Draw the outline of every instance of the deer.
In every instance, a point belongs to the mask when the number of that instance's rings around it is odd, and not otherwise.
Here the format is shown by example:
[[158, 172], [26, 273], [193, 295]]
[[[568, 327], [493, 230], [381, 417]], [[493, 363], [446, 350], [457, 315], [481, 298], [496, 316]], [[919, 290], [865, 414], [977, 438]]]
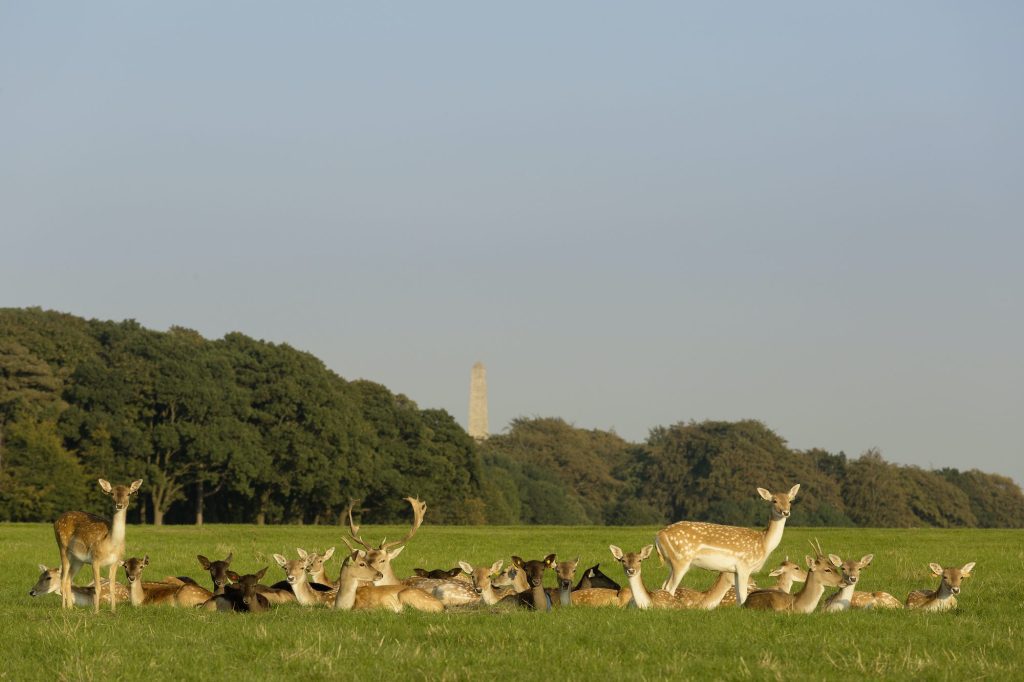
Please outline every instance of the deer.
[[[774, 589], [789, 593], [794, 582], [805, 582], [808, 573], [796, 563], [789, 560], [788, 555], [780, 566], [772, 571], [768, 575], [776, 578], [776, 584], [765, 589]], [[733, 606], [737, 603], [735, 588], [731, 586], [726, 592], [718, 606]], [[752, 578], [748, 582], [748, 594], [753, 589], [759, 588]]]
[[643, 610], [654, 608], [680, 608], [672, 592], [662, 589], [649, 592], [643, 583], [641, 573], [641, 563], [648, 558], [655, 549], [654, 545], [648, 545], [642, 548], [639, 552], [625, 553], [617, 546], [610, 544], [609, 548], [614, 558], [622, 565], [629, 584], [629, 588], [624, 588], [619, 592], [618, 601], [620, 606], [634, 606]]
[[610, 589], [617, 591], [622, 588], [619, 584], [600, 571], [598, 563], [584, 571], [580, 580], [573, 589], [573, 591], [578, 591], [582, 589], [589, 589], [593, 588]]
[[580, 559], [577, 555], [576, 560], [570, 561], [556, 562], [553, 567], [556, 575], [557, 588], [547, 588], [548, 597], [551, 601], [553, 605], [562, 606], [568, 606], [572, 604], [571, 595], [575, 573]]
[[386, 609], [399, 613], [406, 607], [428, 612], [440, 612], [444, 610], [444, 605], [439, 599], [419, 589], [402, 584], [376, 585], [363, 585], [364, 582], [378, 582], [384, 578], [384, 574], [372, 565], [367, 551], [356, 549], [344, 560], [338, 582], [338, 588], [332, 605], [338, 610], [363, 610]]
[[816, 548], [816, 557], [806, 556], [805, 561], [808, 568], [808, 576], [802, 589], [794, 595], [775, 589], [761, 589], [753, 591], [742, 604], [746, 608], [779, 612], [810, 613], [816, 609], [826, 587], [838, 587], [846, 582], [841, 568], [842, 560], [836, 555], [824, 556], [819, 544]]
[[[74, 596], [71, 586], [73, 578], [83, 564], [91, 564], [93, 568], [93, 585], [100, 585], [100, 572], [103, 567], [109, 567], [109, 581], [114, 584], [117, 570], [125, 549], [125, 525], [130, 496], [138, 491], [143, 481], [139, 479], [134, 481], [128, 486], [113, 486], [104, 479], [97, 479], [101, 490], [113, 498], [115, 511], [111, 521], [85, 512], [73, 511], [62, 514], [54, 523], [54, 532], [61, 559], [61, 584], [62, 606], [67, 609], [74, 606]], [[100, 590], [94, 593], [94, 612], [99, 613]], [[116, 611], [116, 600], [113, 591], [109, 593], [111, 610]]]
[[[422, 523], [427, 507], [425, 502], [413, 497], [405, 498], [412, 508], [414, 517], [411, 529], [403, 538], [397, 541], [387, 542], [386, 538], [382, 540], [378, 547], [374, 547], [359, 536], [359, 526], [355, 524], [352, 516], [353, 508], [357, 501], [351, 501], [347, 511], [349, 522], [350, 535], [353, 541], [361, 545], [367, 556], [367, 561], [381, 573], [382, 577], [374, 582], [375, 586], [401, 584], [391, 565], [392, 560], [398, 556], [404, 548], [405, 543], [413, 537]], [[357, 549], [348, 539], [343, 537], [343, 541], [353, 553]]]
[[[859, 580], [861, 571], [870, 565], [874, 557], [872, 553], [864, 556], [859, 560], [848, 560], [842, 563], [840, 567], [843, 578], [843, 583], [839, 591], [830, 596], [825, 602], [822, 610], [826, 612], [834, 612], [847, 610], [853, 608], [865, 608], [866, 598], [872, 598], [871, 593], [855, 591], [856, 585]], [[864, 596], [859, 600], [860, 604], [855, 604], [857, 594]]]
[[655, 543], [661, 561], [669, 564], [671, 571], [661, 587], [673, 594], [692, 564], [713, 571], [733, 573], [735, 577], [735, 587], [739, 604], [746, 600], [748, 579], [750, 575], [760, 570], [771, 553], [781, 541], [786, 521], [791, 513], [791, 505], [801, 487], [797, 483], [786, 493], [772, 493], [762, 487], [757, 489], [759, 496], [772, 505], [770, 519], [767, 528], [761, 531], [738, 527], [703, 522], [681, 521], [663, 528], [656, 534]]
[[270, 606], [270, 602], [258, 589], [267, 569], [266, 566], [256, 573], [242, 576], [233, 571], [227, 571], [228, 576], [232, 580], [232, 584], [226, 586], [222, 594], [214, 595], [198, 607], [205, 610], [214, 611], [248, 612], [257, 613], [267, 611]]
[[329, 588], [335, 587], [335, 582], [328, 577], [324, 565], [333, 555], [335, 551], [335, 547], [331, 547], [325, 551], [322, 555], [316, 552], [309, 553], [309, 563], [307, 567], [307, 572], [312, 583], [323, 585]]
[[414, 568], [413, 571], [415, 577], [440, 580], [452, 580], [459, 579], [463, 572], [461, 567], [457, 566], [450, 569], [435, 569], [429, 570], [421, 568]]
[[513, 565], [524, 577], [529, 589], [503, 597], [500, 603], [538, 610], [551, 611], [551, 600], [543, 586], [544, 572], [555, 564], [556, 554], [549, 554], [541, 560], [533, 560], [527, 561], [516, 555], [511, 556]]
[[[725, 598], [732, 594], [732, 604], [735, 604], [734, 577], [730, 573], [720, 572], [714, 583], [707, 589], [703, 591], [679, 586], [674, 595], [679, 608], [711, 610], [723, 605], [729, 605]], [[748, 587], [757, 588], [752, 578], [748, 583]]]
[[906, 608], [933, 611], [945, 611], [957, 608], [957, 600], [956, 595], [960, 595], [962, 581], [972, 575], [976, 562], [970, 562], [960, 567], [945, 568], [937, 563], [930, 563], [929, 567], [934, 575], [940, 578], [940, 584], [937, 590], [929, 590], [925, 589], [912, 591], [906, 599]]
[[[438, 598], [447, 607], [472, 605], [480, 601], [480, 596], [474, 589], [471, 583], [464, 580], [451, 578], [443, 579], [414, 576], [403, 580], [401, 584], [419, 589]], [[462, 573], [461, 567], [458, 573]]]
[[[459, 561], [460, 570], [470, 577], [472, 587], [481, 602], [489, 606], [495, 605], [501, 600], [501, 596], [496, 592], [492, 583], [491, 576], [500, 574], [504, 560], [498, 560], [488, 567], [482, 566], [474, 568], [469, 562]], [[435, 595], [444, 601], [443, 595]], [[447, 588], [441, 587], [442, 592]]]
[[274, 554], [273, 557], [278, 564], [285, 572], [288, 587], [294, 595], [295, 600], [302, 606], [328, 606], [333, 603], [338, 590], [337, 586], [327, 591], [322, 591], [312, 588], [307, 580], [306, 574], [310, 559], [309, 555], [300, 548], [296, 548], [299, 555], [299, 560], [289, 560], [281, 554]]
[[[43, 594], [61, 593], [61, 573], [59, 567], [49, 568], [42, 564], [37, 565], [41, 571], [37, 584], [28, 592], [32, 598]], [[78, 607], [93, 606], [95, 595], [95, 585], [85, 587], [72, 585], [73, 603]], [[119, 602], [125, 602], [130, 599], [128, 588], [120, 583], [114, 583], [115, 599]], [[109, 599], [110, 584], [106, 579], [102, 579], [100, 585], [100, 599]]]
[[166, 605], [180, 607], [193, 607], [201, 605], [214, 596], [212, 592], [194, 583], [185, 583], [179, 580], [173, 583], [163, 582], [154, 582], [144, 583], [141, 578], [142, 571], [150, 564], [148, 555], [141, 559], [133, 557], [119, 563], [125, 570], [129, 587], [130, 601], [133, 606], [150, 605]]
[[213, 583], [213, 595], [220, 595], [224, 593], [226, 587], [229, 583], [228, 571], [233, 557], [233, 553], [229, 553], [225, 559], [221, 560], [212, 561], [203, 555], [197, 555], [197, 559], [201, 567], [205, 570], [209, 572]]

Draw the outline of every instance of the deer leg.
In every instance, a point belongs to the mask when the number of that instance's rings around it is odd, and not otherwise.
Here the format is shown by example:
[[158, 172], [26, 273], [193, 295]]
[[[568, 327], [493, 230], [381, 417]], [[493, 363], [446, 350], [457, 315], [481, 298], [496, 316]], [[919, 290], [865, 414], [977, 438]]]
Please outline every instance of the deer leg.
[[[108, 588], [110, 592], [110, 604], [112, 613], [116, 611], [116, 596], [115, 581], [117, 572], [118, 562], [116, 561], [109, 566], [109, 577]], [[97, 594], [99, 591], [99, 586], [97, 583]]]
[[689, 568], [691, 564], [692, 559], [680, 560], [674, 558], [670, 558], [670, 572], [668, 577], [663, 585], [663, 589], [674, 595], [676, 589], [682, 580]]
[[99, 612], [100, 592], [100, 567], [96, 561], [94, 560], [92, 564], [93, 574], [93, 583], [94, 587], [93, 594], [94, 614]]
[[61, 587], [62, 607], [67, 608], [72, 607], [74, 602], [72, 593], [71, 584], [72, 573], [71, 570], [71, 564], [66, 547], [62, 545], [60, 547], [61, 567], [60, 582]]
[[749, 570], [738, 568], [734, 574], [735, 578], [735, 584], [736, 600], [737, 606], [742, 606], [746, 600], [747, 594], [749, 575]]

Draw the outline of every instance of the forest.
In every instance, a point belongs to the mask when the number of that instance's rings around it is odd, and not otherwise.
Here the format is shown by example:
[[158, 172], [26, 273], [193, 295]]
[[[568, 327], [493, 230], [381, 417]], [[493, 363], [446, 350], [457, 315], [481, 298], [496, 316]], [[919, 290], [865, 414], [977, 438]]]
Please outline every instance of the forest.
[[651, 428], [646, 441], [632, 444], [609, 431], [578, 428], [558, 418], [517, 418], [501, 433], [477, 444], [444, 409], [421, 409], [415, 401], [372, 381], [343, 379], [310, 353], [233, 332], [213, 341], [183, 326], [155, 332], [134, 322], [93, 320], [37, 308], [0, 308], [0, 521], [49, 521], [70, 508], [106, 514], [107, 505], [94, 480], [99, 477], [120, 481], [143, 477], [142, 503], [132, 507], [130, 522], [158, 524], [208, 522], [338, 524], [351, 499], [359, 500], [364, 522], [400, 522], [408, 512], [402, 497], [414, 494], [430, 502], [426, 521], [441, 524], [541, 524], [636, 525], [691, 519], [746, 525], [763, 525], [766, 514], [754, 488], [783, 489], [799, 481], [802, 486], [791, 524], [804, 526], [937, 527], [1024, 527], [1024, 493], [1011, 478], [973, 470], [931, 470], [889, 463], [875, 450], [853, 457], [820, 449], [795, 450], [761, 421], [685, 421]]

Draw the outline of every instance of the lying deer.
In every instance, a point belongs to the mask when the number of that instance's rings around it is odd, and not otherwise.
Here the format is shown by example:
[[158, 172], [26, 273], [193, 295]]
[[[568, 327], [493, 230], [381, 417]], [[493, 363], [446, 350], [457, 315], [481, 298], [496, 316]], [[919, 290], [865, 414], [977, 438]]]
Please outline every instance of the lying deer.
[[[702, 591], [680, 586], [676, 590], [674, 597], [680, 608], [711, 610], [723, 605], [735, 605], [734, 575], [728, 573], [720, 572], [714, 583], [707, 589]], [[751, 579], [748, 583], [748, 588], [756, 589], [756, 583]], [[731, 595], [731, 603], [726, 600]]]
[[[488, 567], [474, 567], [466, 562], [460, 561], [459, 564], [462, 571], [470, 577], [472, 587], [481, 602], [487, 605], [495, 605], [501, 600], [501, 596], [496, 592], [492, 583], [491, 576], [500, 574], [504, 560], [499, 560]], [[442, 588], [442, 595], [435, 595], [444, 602], [443, 592], [445, 588]]]
[[939, 563], [930, 563], [929, 567], [933, 573], [941, 579], [938, 590], [915, 590], [908, 595], [906, 602], [906, 608], [934, 611], [943, 611], [957, 608], [956, 595], [960, 594], [962, 581], [970, 577], [977, 562], [970, 562], [959, 568], [943, 568]]
[[[61, 595], [61, 584], [60, 567], [48, 568], [42, 564], [38, 564], [41, 572], [36, 584], [29, 592], [30, 596], [34, 597], [44, 594], [56, 593]], [[95, 586], [84, 587], [72, 585], [74, 605], [82, 607], [93, 606], [95, 599]], [[128, 588], [120, 583], [114, 583], [115, 601], [124, 603], [130, 599]], [[100, 599], [110, 599], [110, 583], [105, 579], [101, 579], [100, 586]]]
[[194, 583], [184, 583], [179, 580], [175, 583], [159, 582], [142, 582], [142, 572], [149, 564], [148, 555], [141, 559], [133, 557], [120, 563], [124, 567], [129, 587], [130, 600], [133, 606], [152, 605], [165, 605], [179, 607], [193, 607], [201, 605], [214, 596], [212, 592]]
[[308, 581], [306, 575], [309, 562], [309, 556], [303, 549], [298, 549], [299, 560], [289, 560], [279, 553], [272, 556], [285, 573], [288, 587], [292, 592], [296, 601], [303, 606], [329, 606], [333, 604], [338, 591], [337, 587], [324, 591], [314, 589]]
[[544, 572], [553, 566], [556, 560], [556, 554], [549, 554], [544, 559], [526, 561], [517, 556], [512, 556], [512, 562], [518, 571], [522, 572], [528, 585], [528, 589], [506, 597], [500, 601], [504, 604], [511, 604], [532, 609], [547, 611], [551, 609], [551, 601], [543, 586]]
[[[312, 552], [308, 554], [308, 559], [307, 572], [312, 583], [323, 585], [329, 588], [335, 587], [335, 582], [328, 577], [324, 565], [333, 555], [335, 551], [335, 547], [331, 547], [325, 551], [322, 555], [316, 552]], [[300, 551], [300, 557], [302, 556]]]
[[[772, 571], [768, 575], [776, 578], [776, 584], [764, 589], [774, 589], [789, 593], [794, 582], [806, 582], [807, 572], [796, 563], [789, 560], [788, 555], [781, 565]], [[729, 588], [721, 600], [720, 606], [736, 606], [736, 595], [734, 586]], [[748, 582], [748, 592], [759, 587], [751, 578]]]
[[264, 595], [259, 592], [260, 583], [267, 570], [266, 566], [255, 574], [240, 575], [232, 571], [228, 571], [228, 576], [234, 582], [226, 586], [223, 593], [212, 597], [199, 607], [205, 610], [214, 611], [250, 612], [255, 613], [267, 611], [271, 604]]
[[[62, 514], [53, 524], [55, 536], [61, 559], [61, 584], [62, 606], [69, 609], [74, 603], [74, 593], [72, 589], [72, 580], [83, 564], [91, 564], [93, 568], [93, 585], [100, 585], [100, 572], [103, 567], [109, 567], [109, 583], [115, 583], [117, 568], [124, 554], [126, 516], [131, 496], [139, 490], [143, 480], [136, 480], [128, 486], [113, 486], [105, 479], [97, 479], [101, 490], [112, 497], [115, 511], [111, 522], [87, 512], [73, 511]], [[95, 591], [93, 604], [95, 613], [99, 611], [100, 591]], [[115, 592], [109, 594], [111, 610], [116, 610]]]
[[805, 560], [808, 568], [808, 574], [805, 584], [799, 593], [793, 594], [774, 589], [764, 589], [753, 591], [742, 605], [747, 608], [763, 610], [771, 610], [779, 612], [810, 613], [816, 609], [826, 587], [837, 587], [845, 583], [841, 569], [842, 561], [837, 555], [824, 556], [819, 545], [816, 549], [817, 557], [806, 556]]
[[872, 592], [856, 591], [855, 587], [859, 580], [861, 571], [869, 565], [873, 559], [873, 553], [862, 557], [859, 561], [849, 560], [843, 562], [841, 566], [844, 582], [839, 591], [829, 597], [825, 602], [823, 610], [829, 612], [841, 611], [851, 609], [884, 608], [902, 608], [903, 606], [896, 598], [886, 592]]
[[692, 564], [708, 570], [734, 574], [739, 603], [746, 599], [748, 578], [761, 569], [768, 557], [781, 541], [786, 521], [791, 513], [791, 504], [801, 487], [797, 483], [786, 493], [772, 493], [762, 487], [757, 489], [758, 494], [772, 505], [770, 520], [766, 529], [759, 531], [750, 529], [703, 522], [681, 521], [660, 530], [656, 535], [655, 543], [661, 560], [669, 562], [670, 572], [662, 587], [673, 594]]
[[562, 606], [568, 606], [572, 604], [571, 596], [576, 569], [580, 559], [577, 557], [572, 561], [555, 562], [554, 568], [557, 584], [557, 588], [549, 588], [546, 590], [549, 599], [553, 605]]
[[422, 578], [444, 580], [454, 580], [459, 578], [463, 573], [463, 569], [459, 566], [449, 569], [434, 569], [430, 570], [419, 568], [413, 568], [414, 576]]
[[[390, 563], [403, 551], [406, 542], [412, 538], [422, 523], [427, 507], [425, 502], [412, 497], [405, 498], [412, 508], [414, 519], [410, 530], [401, 540], [389, 542], [382, 540], [378, 547], [374, 547], [359, 536], [359, 526], [355, 524], [352, 515], [356, 501], [351, 501], [347, 511], [349, 523], [351, 539], [362, 547], [366, 554], [368, 563], [380, 572], [382, 577], [375, 581], [375, 585], [396, 585], [401, 584]], [[356, 547], [347, 539], [342, 538], [351, 551], [356, 551]]]
[[385, 609], [400, 612], [406, 607], [429, 612], [439, 612], [444, 610], [444, 605], [437, 598], [418, 589], [401, 584], [393, 585], [363, 585], [364, 582], [376, 582], [383, 578], [382, 572], [372, 566], [365, 550], [354, 550], [343, 563], [338, 582], [338, 588], [333, 604], [335, 609], [344, 610], [362, 610]]
[[654, 545], [648, 545], [642, 548], [640, 552], [632, 553], [625, 553], [618, 547], [610, 544], [609, 548], [614, 558], [622, 564], [626, 576], [630, 586], [621, 590], [618, 596], [619, 606], [633, 605], [640, 609], [659, 608], [681, 608], [671, 592], [661, 589], [649, 592], [643, 583], [641, 572], [641, 563], [648, 558], [654, 550]]
[[580, 580], [573, 589], [575, 591], [594, 588], [609, 589], [617, 591], [622, 587], [619, 584], [600, 571], [598, 563], [584, 571]]
[[233, 553], [229, 553], [226, 558], [222, 560], [212, 561], [202, 555], [197, 555], [197, 559], [201, 567], [205, 570], [209, 572], [213, 583], [213, 594], [218, 595], [224, 593], [226, 587], [229, 583], [228, 571], [233, 557]]

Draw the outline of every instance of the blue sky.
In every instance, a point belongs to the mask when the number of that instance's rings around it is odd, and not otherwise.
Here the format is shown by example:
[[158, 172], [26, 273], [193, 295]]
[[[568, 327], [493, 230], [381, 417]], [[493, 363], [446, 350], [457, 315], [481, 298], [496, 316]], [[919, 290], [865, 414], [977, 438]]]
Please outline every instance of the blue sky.
[[514, 3], [115, 3], [0, 3], [0, 306], [37, 305], [90, 317], [137, 320], [152, 328], [186, 325], [214, 338], [233, 330], [310, 350], [346, 378], [368, 377], [465, 421], [470, 366], [479, 359], [488, 366], [492, 430], [500, 430], [515, 416], [551, 415], [641, 440], [649, 427], [693, 419], [760, 418], [800, 449], [817, 446], [854, 455], [874, 446], [895, 462], [999, 471], [1024, 481], [1024, 448], [1017, 433], [1024, 408], [1023, 221], [1024, 184], [1024, 7], [1018, 3]]

